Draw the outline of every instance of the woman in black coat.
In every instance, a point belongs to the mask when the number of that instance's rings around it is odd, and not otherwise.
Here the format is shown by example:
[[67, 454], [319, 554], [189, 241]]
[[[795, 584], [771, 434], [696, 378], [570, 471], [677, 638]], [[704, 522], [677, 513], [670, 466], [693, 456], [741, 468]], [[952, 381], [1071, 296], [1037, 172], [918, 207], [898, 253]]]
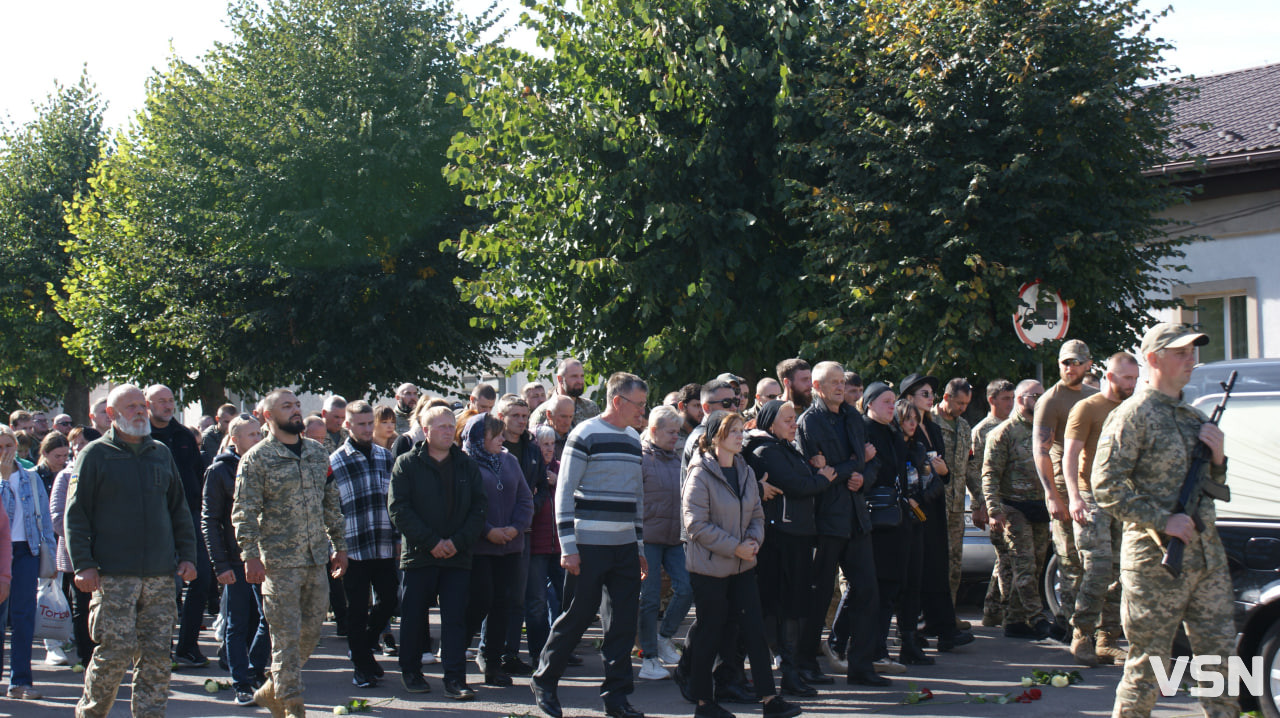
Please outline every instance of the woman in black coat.
[[[762, 482], [762, 496], [765, 515], [765, 539], [758, 557], [757, 577], [761, 595], [766, 634], [777, 647], [781, 660], [782, 690], [789, 695], [814, 696], [818, 692], [800, 678], [795, 654], [802, 620], [807, 609], [813, 578], [813, 547], [816, 534], [815, 497], [824, 491], [836, 476], [834, 468], [815, 469], [791, 443], [795, 439], [797, 414], [791, 403], [773, 400], [761, 407], [756, 417], [756, 428], [748, 434], [743, 457]], [[772, 487], [781, 493], [770, 496], [767, 487]]]
[[928, 516], [938, 519], [926, 521], [923, 527], [924, 541], [921, 593], [921, 607], [924, 615], [927, 634], [938, 636], [938, 650], [945, 651], [974, 641], [973, 634], [958, 630], [954, 606], [950, 591], [950, 558], [945, 485], [951, 479], [949, 469], [942, 457], [945, 455], [942, 430], [932, 419], [932, 409], [940, 384], [935, 377], [914, 374], [904, 379], [900, 386], [902, 399], [907, 399], [916, 407], [921, 417], [916, 439], [924, 456], [916, 457], [915, 464], [921, 472], [922, 480], [931, 472], [935, 490], [921, 501], [921, 507]]

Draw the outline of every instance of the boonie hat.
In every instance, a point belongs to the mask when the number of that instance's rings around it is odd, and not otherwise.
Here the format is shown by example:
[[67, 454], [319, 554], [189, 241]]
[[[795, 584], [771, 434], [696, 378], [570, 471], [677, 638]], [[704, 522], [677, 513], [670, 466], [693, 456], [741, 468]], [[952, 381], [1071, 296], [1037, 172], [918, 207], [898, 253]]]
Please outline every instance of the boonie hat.
[[1142, 355], [1168, 348], [1179, 348], [1189, 346], [1203, 346], [1209, 343], [1210, 339], [1208, 335], [1196, 331], [1188, 325], [1173, 323], [1161, 323], [1154, 326], [1144, 335], [1141, 345]]

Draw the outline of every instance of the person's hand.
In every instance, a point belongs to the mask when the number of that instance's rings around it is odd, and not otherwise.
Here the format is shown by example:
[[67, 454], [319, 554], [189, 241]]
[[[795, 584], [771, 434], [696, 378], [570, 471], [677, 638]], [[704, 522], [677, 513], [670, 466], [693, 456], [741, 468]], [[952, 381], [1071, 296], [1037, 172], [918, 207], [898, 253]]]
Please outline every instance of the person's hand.
[[485, 534], [486, 539], [492, 543], [498, 545], [504, 545], [509, 542], [505, 529], [501, 527], [495, 527]]
[[[78, 571], [75, 575], [74, 583], [79, 590], [84, 593], [92, 593], [100, 588], [100, 577], [97, 569], [91, 568]], [[5, 591], [7, 595], [9, 584], [5, 584]]]
[[783, 493], [781, 489], [768, 483], [768, 475], [767, 471], [759, 481], [762, 501], [767, 501]]
[[752, 541], [748, 541], [739, 544], [735, 549], [734, 554], [737, 558], [744, 560], [750, 560], [754, 558], [756, 550]]
[[8, 582], [0, 581], [0, 603], [2, 603], [8, 599], [10, 591], [10, 585]]
[[1048, 511], [1053, 519], [1063, 521], [1070, 521], [1070, 516], [1067, 505], [1054, 493], [1047, 496], [1045, 500]]
[[946, 462], [940, 456], [935, 456], [930, 461], [934, 473], [940, 476], [946, 476], [949, 472]]
[[1206, 421], [1201, 427], [1199, 434], [1199, 440], [1209, 447], [1212, 453], [1212, 463], [1215, 465], [1221, 465], [1225, 462], [1224, 443], [1225, 436], [1219, 426]]
[[992, 533], [1000, 533], [1005, 529], [1006, 525], [1005, 519], [1003, 514], [994, 514], [989, 517], [988, 522]]
[[221, 585], [230, 585], [236, 583], [235, 574], [233, 570], [227, 570], [217, 575], [217, 582]]
[[837, 478], [837, 474], [833, 467], [828, 466], [822, 468], [817, 472], [819, 476], [821, 476], [830, 482], [835, 480]]
[[183, 581], [190, 582], [196, 580], [198, 574], [195, 565], [189, 561], [184, 561], [179, 563], [177, 570], [177, 574]]
[[335, 579], [340, 579], [345, 575], [348, 563], [348, 560], [346, 551], [337, 551], [331, 556], [330, 563], [331, 570], [330, 575]]
[[1084, 525], [1088, 523], [1088, 515], [1089, 513], [1087, 504], [1081, 499], [1072, 498], [1069, 503], [1069, 513], [1072, 520], [1079, 524]]
[[864, 451], [865, 461], [871, 461], [877, 454], [876, 447], [871, 443], [868, 442], [864, 444]]
[[972, 506], [972, 519], [975, 527], [982, 527], [988, 525], [988, 515], [985, 505], [980, 502]]
[[515, 539], [519, 535], [519, 531], [513, 526], [508, 526], [503, 529], [506, 535], [509, 542]]
[[812, 457], [810, 461], [811, 466], [816, 469], [821, 469], [827, 465], [825, 457], [821, 452]]
[[1171, 515], [1167, 522], [1165, 533], [1170, 536], [1176, 537], [1180, 539], [1186, 544], [1190, 544], [1194, 539], [1197, 532], [1193, 519], [1189, 515], [1182, 513]]
[[857, 491], [864, 485], [864, 477], [859, 472], [853, 472], [847, 482], [847, 488], [851, 491]]
[[251, 558], [245, 561], [245, 568], [246, 582], [252, 584], [260, 584], [264, 583], [266, 575], [264, 564], [259, 558]]
[[647, 579], [649, 569], [646, 556], [642, 553], [639, 556], [639, 561], [641, 577], [641, 582]]
[[444, 539], [437, 542], [437, 544], [431, 549], [430, 553], [434, 558], [441, 559], [445, 559], [453, 557], [456, 553], [456, 548], [450, 539]]
[[570, 574], [576, 576], [580, 574], [580, 556], [576, 554], [562, 556], [560, 563], [562, 568], [566, 570]]

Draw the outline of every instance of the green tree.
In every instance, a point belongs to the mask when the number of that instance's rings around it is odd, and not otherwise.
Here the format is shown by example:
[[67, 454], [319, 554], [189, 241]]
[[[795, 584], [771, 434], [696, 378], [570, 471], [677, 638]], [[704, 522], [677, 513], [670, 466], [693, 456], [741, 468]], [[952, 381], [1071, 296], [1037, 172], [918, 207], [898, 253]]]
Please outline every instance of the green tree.
[[526, 358], [531, 365], [568, 349], [598, 374], [626, 368], [671, 386], [729, 370], [753, 378], [794, 352], [801, 337], [782, 326], [802, 305], [800, 236], [787, 219], [786, 152], [790, 61], [804, 40], [803, 16], [783, 0], [605, 0], [587, 3], [527, 0], [522, 25], [535, 31], [540, 52], [533, 56], [507, 47], [490, 47], [467, 62], [473, 79], [457, 101], [471, 121], [470, 129], [454, 138], [448, 175], [492, 221], [459, 241], [459, 253], [485, 268], [465, 289], [509, 336], [531, 342]]
[[199, 394], [207, 411], [223, 399], [223, 390], [256, 391], [287, 382], [314, 391], [335, 390], [353, 398], [409, 380], [440, 388], [453, 371], [485, 364], [491, 332], [471, 327], [476, 312], [459, 298], [453, 281], [475, 276], [469, 265], [437, 248], [474, 219], [441, 174], [449, 139], [464, 123], [460, 110], [443, 100], [463, 86], [457, 52], [470, 50], [489, 22], [460, 19], [448, 2], [424, 3], [417, 0], [276, 0], [265, 6], [243, 0], [229, 10], [234, 40], [218, 46], [197, 65], [177, 59], [150, 81], [146, 107], [92, 180], [92, 190], [74, 207], [75, 265], [62, 311], [77, 327], [72, 351], [114, 374], [161, 382]]
[[801, 101], [823, 130], [795, 147], [807, 158], [807, 173], [797, 181], [796, 217], [813, 240], [805, 262], [811, 278], [831, 299], [796, 319], [812, 337], [807, 352], [850, 357], [854, 366], [893, 378], [924, 367], [942, 373], [1026, 376], [1040, 360], [1053, 364], [1056, 345], [1029, 350], [1016, 339], [1012, 322], [1020, 284], [1041, 278], [1071, 305], [1070, 337], [1085, 339], [1098, 353], [1130, 347], [1166, 288], [1156, 273], [1181, 251], [1163, 238], [1157, 212], [1180, 198], [1177, 190], [1142, 176], [1140, 171], [1165, 160], [1175, 89], [1155, 83], [1166, 44], [1147, 33], [1148, 17], [1133, 0], [864, 0], [828, 10], [808, 92]]
[[74, 329], [55, 311], [55, 303], [70, 262], [63, 246], [72, 236], [64, 218], [64, 204], [87, 189], [88, 178], [104, 144], [102, 124], [103, 106], [86, 71], [74, 86], [58, 86], [38, 108], [36, 118], [19, 128], [6, 127], [0, 135], [0, 334], [6, 338], [0, 345], [0, 403], [7, 407], [59, 404], [78, 422], [88, 423], [88, 391], [102, 377], [81, 359], [70, 354], [64, 344]]

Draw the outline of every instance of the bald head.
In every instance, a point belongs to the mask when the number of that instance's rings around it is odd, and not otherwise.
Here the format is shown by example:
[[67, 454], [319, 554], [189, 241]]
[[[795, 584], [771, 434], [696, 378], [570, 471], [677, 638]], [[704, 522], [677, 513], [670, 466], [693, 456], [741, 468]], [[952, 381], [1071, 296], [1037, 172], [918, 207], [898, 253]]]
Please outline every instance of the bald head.
[[145, 391], [145, 398], [152, 424], [160, 428], [167, 426], [172, 419], [176, 411], [176, 405], [172, 391], [167, 386], [160, 384], [155, 384], [148, 387]]
[[1044, 392], [1043, 386], [1038, 380], [1028, 379], [1020, 382], [1015, 389], [1015, 407], [1019, 414], [1026, 420], [1030, 421], [1034, 414], [1035, 403]]

